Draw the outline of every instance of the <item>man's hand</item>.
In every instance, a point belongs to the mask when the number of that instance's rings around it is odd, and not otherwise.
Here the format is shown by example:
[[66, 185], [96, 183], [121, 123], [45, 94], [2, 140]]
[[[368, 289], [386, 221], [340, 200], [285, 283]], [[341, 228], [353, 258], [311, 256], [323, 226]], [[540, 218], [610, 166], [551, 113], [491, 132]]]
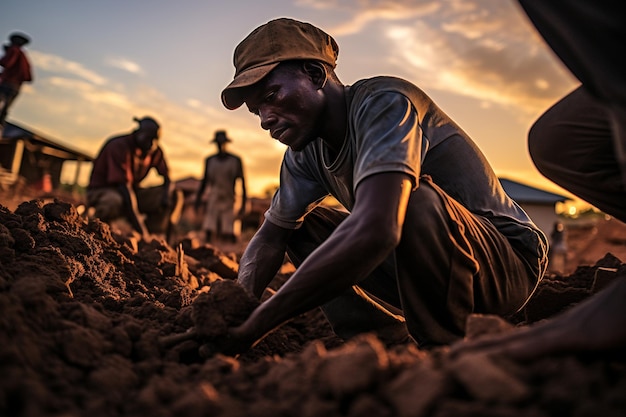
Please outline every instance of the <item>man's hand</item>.
[[218, 353], [220, 353], [228, 356], [237, 357], [241, 354], [246, 352], [260, 341], [261, 339], [256, 340], [254, 336], [250, 335], [244, 330], [244, 325], [232, 328], [230, 328], [225, 336], [221, 337], [217, 340], [212, 341], [203, 345], [199, 349], [199, 353], [202, 358], [208, 358]]

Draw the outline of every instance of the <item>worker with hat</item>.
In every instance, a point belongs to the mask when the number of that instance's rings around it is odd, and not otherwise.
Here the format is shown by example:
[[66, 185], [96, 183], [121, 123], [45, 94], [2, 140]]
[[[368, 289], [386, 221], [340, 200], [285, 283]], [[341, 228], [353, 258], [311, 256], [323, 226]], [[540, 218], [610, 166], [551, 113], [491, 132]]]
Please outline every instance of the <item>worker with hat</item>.
[[[151, 234], [166, 234], [172, 207], [175, 205], [174, 194], [170, 188], [170, 179], [168, 166], [162, 149], [159, 145], [160, 125], [154, 118], [148, 116], [134, 119], [138, 126], [129, 133], [114, 136], [106, 141], [94, 161], [89, 184], [87, 188], [87, 204], [94, 211], [93, 215], [103, 221], [108, 222], [118, 219], [126, 219], [134, 229], [145, 237]], [[142, 188], [141, 184], [153, 167], [162, 178], [162, 185]]]
[[[247, 196], [244, 172], [242, 160], [239, 156], [227, 151], [227, 144], [232, 141], [227, 135], [225, 130], [217, 130], [211, 142], [217, 146], [217, 153], [206, 157], [204, 163], [204, 173], [202, 181], [197, 191], [195, 203], [196, 213], [200, 213], [204, 198], [204, 215], [202, 226], [207, 243], [220, 241], [234, 244], [238, 239], [238, 234], [235, 229], [235, 220], [243, 218], [246, 210]], [[235, 215], [235, 205], [237, 193], [237, 182], [239, 182], [240, 192], [239, 212]]]
[[10, 44], [4, 44], [4, 54], [0, 60], [0, 65], [3, 69], [0, 75], [0, 132], [5, 125], [5, 122], [9, 109], [13, 104], [20, 92], [22, 84], [26, 82], [32, 82], [33, 78], [32, 70], [30, 62], [25, 52], [22, 47], [30, 42], [30, 37], [24, 33], [18, 32], [14, 32], [9, 37]]
[[[334, 72], [340, 47], [330, 35], [312, 24], [281, 17], [255, 28], [234, 50], [235, 76], [220, 96], [225, 107], [232, 110], [244, 105], [259, 118], [261, 128], [287, 147], [282, 163], [279, 184], [260, 228], [248, 244], [239, 265], [238, 282], [259, 300], [279, 269], [286, 252], [297, 269], [277, 291], [263, 301], [241, 325], [229, 329], [228, 336], [222, 340], [222, 351], [233, 353], [245, 351], [282, 323], [319, 305], [337, 335], [346, 339], [365, 332], [375, 332], [384, 343], [413, 341], [423, 348], [447, 345], [464, 337], [466, 319], [473, 313], [496, 314], [506, 318], [522, 308], [547, 270], [547, 238], [519, 206], [505, 193], [495, 173], [476, 143], [422, 90], [406, 80], [389, 76], [372, 77], [345, 86]], [[322, 204], [328, 195], [334, 197], [343, 207], [337, 208]]]

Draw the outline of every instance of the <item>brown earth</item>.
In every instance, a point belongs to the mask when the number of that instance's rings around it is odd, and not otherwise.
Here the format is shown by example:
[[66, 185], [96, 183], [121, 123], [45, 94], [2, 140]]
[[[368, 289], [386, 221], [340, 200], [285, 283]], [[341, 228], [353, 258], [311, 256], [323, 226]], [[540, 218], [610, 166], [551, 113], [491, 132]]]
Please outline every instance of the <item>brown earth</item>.
[[[0, 204], [0, 417], [103, 416], [353, 416], [623, 416], [626, 409], [626, 368], [623, 353], [612, 356], [564, 356], [544, 358], [531, 363], [494, 362], [483, 357], [467, 356], [452, 361], [445, 348], [425, 351], [412, 344], [387, 346], [371, 334], [344, 341], [334, 336], [318, 309], [306, 313], [280, 327], [250, 351], [236, 358], [215, 351], [227, 326], [240, 322], [255, 304], [232, 280], [236, 275], [238, 258], [244, 245], [223, 249], [186, 240], [173, 247], [158, 239], [148, 241], [112, 232], [109, 226], [98, 221], [85, 221], [69, 202], [34, 200], [11, 207]], [[547, 275], [524, 310], [509, 322], [490, 316], [473, 316], [468, 322], [468, 337], [497, 332], [552, 316], [595, 293], [621, 273], [626, 273], [624, 231], [620, 222], [608, 221], [570, 238], [571, 247], [582, 252], [568, 256], [568, 263], [581, 262], [570, 275]], [[270, 285], [275, 291], [291, 274], [288, 262]], [[583, 252], [588, 256], [598, 254], [591, 264], [580, 261]]]

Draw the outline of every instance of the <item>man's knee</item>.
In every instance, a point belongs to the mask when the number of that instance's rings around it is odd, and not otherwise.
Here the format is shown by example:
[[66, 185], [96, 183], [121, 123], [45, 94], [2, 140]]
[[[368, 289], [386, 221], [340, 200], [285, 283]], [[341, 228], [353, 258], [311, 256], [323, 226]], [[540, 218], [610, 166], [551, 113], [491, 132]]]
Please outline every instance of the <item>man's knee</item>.
[[420, 181], [420, 185], [412, 194], [410, 198], [405, 225], [409, 225], [415, 231], [422, 229], [430, 233], [439, 221], [443, 221], [445, 208], [440, 194], [431, 186], [429, 182], [424, 181]]
[[528, 149], [532, 160], [537, 169], [545, 175], [546, 168], [551, 165], [555, 158], [559, 158], [560, 153], [560, 139], [563, 133], [552, 121], [548, 114], [544, 114], [531, 127], [528, 134]]
[[123, 197], [118, 193], [111, 190], [97, 193], [87, 198], [89, 206], [93, 207], [95, 211], [95, 216], [106, 222], [107, 222], [123, 216], [123, 203], [124, 205]]

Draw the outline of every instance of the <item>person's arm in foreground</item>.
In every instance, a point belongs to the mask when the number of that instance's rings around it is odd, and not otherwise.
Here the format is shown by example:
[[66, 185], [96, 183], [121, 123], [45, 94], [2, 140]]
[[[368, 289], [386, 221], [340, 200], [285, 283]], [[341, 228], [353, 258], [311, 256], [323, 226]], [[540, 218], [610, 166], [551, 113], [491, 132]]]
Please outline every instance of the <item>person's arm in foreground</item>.
[[[286, 321], [302, 313], [327, 302], [364, 278], [376, 268], [394, 249], [400, 241], [402, 227], [412, 184], [407, 175], [399, 173], [384, 173], [368, 177], [359, 186], [356, 192], [356, 203], [351, 213], [339, 226], [325, 242], [306, 259], [283, 286], [272, 296], [258, 307], [244, 323], [230, 331], [230, 346], [226, 347], [229, 352], [242, 352], [260, 340], [268, 333]], [[243, 269], [247, 268], [248, 257], [244, 257], [242, 261]], [[258, 297], [260, 286], [256, 286], [253, 290]], [[250, 288], [255, 286], [245, 283], [246, 278], [240, 279]], [[247, 253], [255, 249], [247, 249]], [[265, 260], [259, 256], [260, 262]]]
[[482, 353], [506, 356], [518, 360], [527, 360], [549, 355], [566, 353], [603, 352], [626, 348], [626, 276], [620, 276], [613, 284], [584, 301], [555, 317], [496, 336], [485, 336], [469, 341], [461, 341], [452, 346], [450, 351], [452, 355], [471, 353]]

